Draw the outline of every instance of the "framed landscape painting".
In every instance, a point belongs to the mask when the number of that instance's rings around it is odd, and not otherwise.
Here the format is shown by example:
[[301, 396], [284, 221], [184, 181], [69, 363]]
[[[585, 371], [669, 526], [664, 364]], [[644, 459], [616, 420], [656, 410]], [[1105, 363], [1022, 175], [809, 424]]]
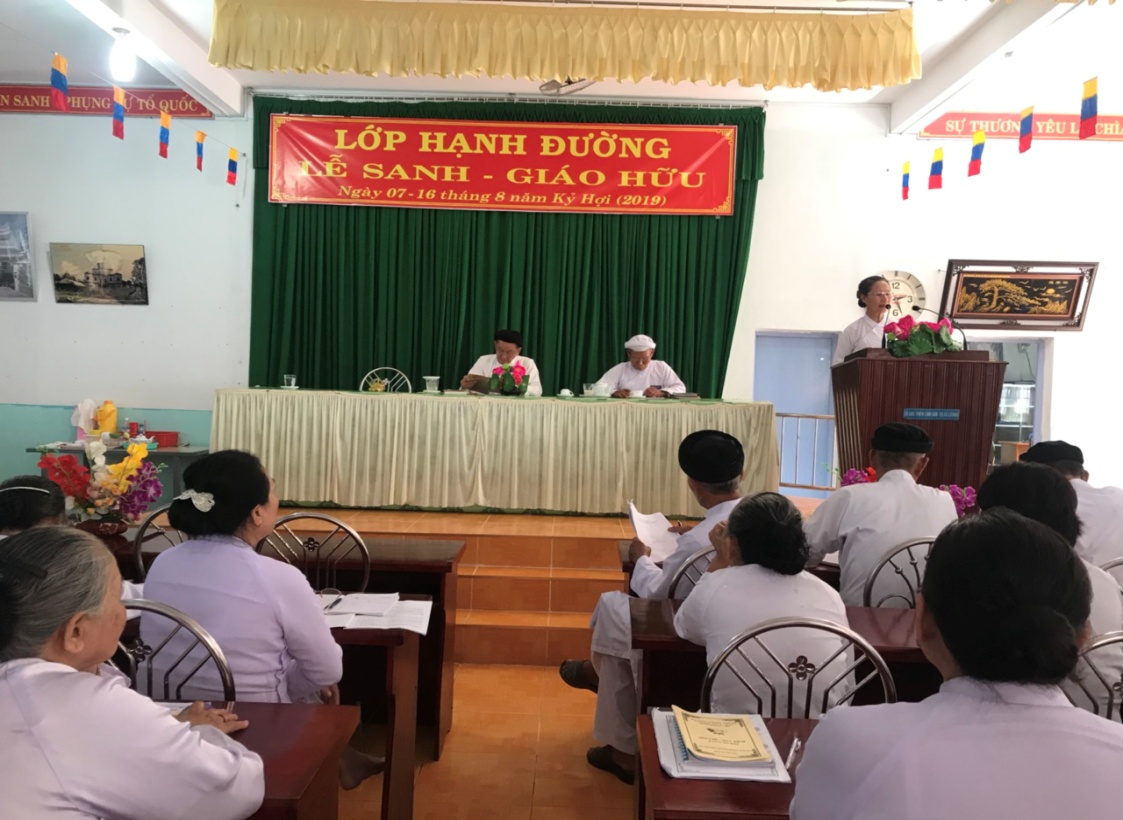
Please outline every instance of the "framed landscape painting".
[[51, 269], [57, 303], [148, 305], [148, 294], [144, 245], [50, 243]]
[[951, 259], [948, 265], [940, 313], [949, 316], [959, 327], [976, 329], [1047, 330], [1082, 330], [1098, 264], [1093, 262], [1033, 262]]
[[0, 300], [35, 300], [35, 295], [28, 218], [28, 214], [23, 212], [0, 212]]

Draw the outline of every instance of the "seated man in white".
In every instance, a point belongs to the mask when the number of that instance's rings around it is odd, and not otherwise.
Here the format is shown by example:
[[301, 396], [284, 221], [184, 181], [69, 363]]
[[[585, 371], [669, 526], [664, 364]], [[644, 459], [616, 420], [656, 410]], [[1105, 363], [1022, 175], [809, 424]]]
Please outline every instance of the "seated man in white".
[[494, 353], [481, 356], [461, 380], [460, 387], [466, 390], [486, 391], [494, 371], [497, 367], [522, 365], [530, 382], [525, 394], [531, 396], [542, 396], [542, 386], [538, 370], [534, 361], [521, 355], [523, 344], [522, 334], [516, 330], [497, 330], [494, 335]]
[[922, 701], [833, 709], [824, 715], [810, 737], [796, 776], [790, 820], [1047, 820], [1119, 817], [1123, 798], [1123, 779], [1118, 776], [1123, 753], [1123, 726], [1071, 706], [1058, 686], [1072, 671], [1089, 632], [1090, 592], [1087, 574], [1073, 549], [1052, 529], [1003, 508], [964, 518], [941, 532], [930, 553], [914, 620], [917, 643], [945, 680], [937, 693]]
[[653, 359], [656, 344], [651, 337], [644, 335], [635, 335], [625, 343], [628, 361], [614, 366], [602, 376], [601, 380], [609, 385], [612, 396], [618, 398], [628, 397], [632, 391], [641, 391], [644, 397], [668, 397], [672, 394], [686, 392], [686, 387], [676, 373], [666, 362]]
[[[635, 720], [637, 709], [635, 668], [637, 653], [631, 647], [629, 596], [622, 592], [615, 591], [602, 594], [592, 615], [591, 660], [566, 660], [560, 666], [561, 677], [570, 687], [590, 689], [598, 694], [593, 730], [594, 737], [606, 745], [589, 749], [586, 757], [591, 765], [609, 771], [629, 784], [633, 779], [636, 747]], [[709, 546], [708, 534], [716, 524], [726, 520], [740, 499], [740, 484], [743, 476], [744, 452], [738, 439], [719, 431], [707, 430], [689, 434], [680, 445], [678, 455], [679, 465], [688, 478], [688, 485], [706, 514], [700, 523], [679, 535], [674, 552], [659, 567], [649, 556], [650, 549], [636, 538], [632, 541], [631, 556], [635, 565], [630, 587], [638, 596], [648, 598], [667, 598], [672, 576], [693, 554]]]
[[[861, 606], [863, 589], [869, 575], [880, 559], [896, 546], [908, 540], [935, 536], [948, 524], [958, 519], [955, 504], [948, 492], [916, 484], [927, 464], [933, 441], [922, 429], [910, 424], [890, 423], [878, 427], [872, 438], [870, 459], [877, 476], [877, 482], [843, 487], [833, 492], [816, 510], [804, 525], [810, 547], [808, 567], [819, 565], [825, 555], [840, 551], [840, 592], [847, 606]], [[875, 600], [879, 600], [893, 588], [874, 588]], [[894, 578], [890, 570], [884, 583], [892, 584]]]
[[[803, 570], [809, 552], [799, 512], [787, 498], [776, 493], [762, 493], [743, 499], [730, 514], [727, 526], [719, 523], [709, 534], [718, 554], [673, 619], [676, 632], [682, 637], [706, 647], [707, 664], [711, 664], [734, 637], [754, 625], [777, 618], [809, 618], [829, 621], [844, 627], [848, 626], [845, 607], [839, 594], [827, 584]], [[734, 658], [737, 670], [752, 686], [751, 693], [728, 667], [722, 670], [714, 681], [711, 712], [750, 713], [778, 717], [789, 717], [788, 678], [762, 648], [748, 644], [744, 648], [764, 677], [742, 660]], [[843, 639], [820, 630], [780, 630], [761, 637], [761, 642], [785, 664], [802, 655], [819, 663], [842, 647]], [[829, 685], [844, 671], [849, 661], [845, 652], [829, 664], [817, 669], [813, 678], [793, 679], [792, 716], [802, 717], [808, 685], [813, 685], [810, 718], [818, 718], [824, 694], [834, 703], [850, 690], [841, 683], [827, 692]]]
[[1076, 545], [1077, 552], [1085, 560], [1098, 567], [1123, 555], [1123, 489], [1112, 487], [1094, 487], [1088, 483], [1089, 475], [1084, 468], [1084, 457], [1080, 448], [1060, 440], [1036, 443], [1021, 456], [1021, 461], [1047, 464], [1069, 480], [1076, 494], [1078, 512], [1082, 525], [1082, 531]]

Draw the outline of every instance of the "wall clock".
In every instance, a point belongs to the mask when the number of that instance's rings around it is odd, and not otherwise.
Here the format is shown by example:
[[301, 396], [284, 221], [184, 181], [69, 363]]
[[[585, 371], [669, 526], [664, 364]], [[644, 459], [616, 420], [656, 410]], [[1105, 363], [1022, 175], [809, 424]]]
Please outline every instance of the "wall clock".
[[925, 289], [919, 279], [912, 274], [904, 271], [890, 271], [886, 276], [891, 288], [893, 302], [888, 312], [889, 321], [894, 321], [914, 312], [912, 307], [919, 307], [924, 308], [926, 303]]

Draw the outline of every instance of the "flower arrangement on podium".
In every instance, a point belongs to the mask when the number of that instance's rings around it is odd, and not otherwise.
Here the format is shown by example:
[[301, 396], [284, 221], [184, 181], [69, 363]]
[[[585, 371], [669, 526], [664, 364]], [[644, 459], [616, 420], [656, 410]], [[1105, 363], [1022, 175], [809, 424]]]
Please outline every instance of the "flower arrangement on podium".
[[107, 465], [105, 456], [107, 448], [100, 440], [90, 438], [85, 445], [85, 454], [92, 468], [87, 468], [72, 455], [44, 454], [38, 463], [39, 467], [47, 472], [47, 477], [59, 486], [67, 498], [67, 507], [85, 520], [101, 524], [119, 524], [123, 526], [139, 520], [153, 503], [161, 496], [163, 488], [158, 476], [161, 468], [146, 460], [148, 450], [144, 444], [128, 445], [126, 457], [119, 463]]
[[905, 315], [899, 321], [886, 324], [884, 328], [886, 347], [894, 357], [906, 357], [932, 353], [961, 350], [962, 346], [952, 338], [951, 333], [953, 328], [949, 319], [943, 317], [937, 322], [917, 321], [910, 315]]
[[525, 369], [520, 362], [500, 365], [493, 369], [489, 385], [489, 392], [505, 395], [525, 395], [529, 384]]

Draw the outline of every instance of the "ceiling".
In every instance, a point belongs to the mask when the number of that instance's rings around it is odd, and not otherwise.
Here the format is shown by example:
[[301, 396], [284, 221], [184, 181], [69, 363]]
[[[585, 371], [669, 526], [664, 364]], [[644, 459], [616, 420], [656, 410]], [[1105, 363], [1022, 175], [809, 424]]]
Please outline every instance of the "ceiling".
[[[1042, 111], [1070, 111], [1078, 102], [1081, 81], [1100, 75], [1100, 111], [1123, 110], [1123, 94], [1108, 79], [1123, 76], [1123, 10], [1102, 2], [1090, 7], [1039, 0], [1006, 3], [983, 0], [916, 0], [914, 7], [916, 34], [925, 77], [899, 88], [821, 93], [811, 88], [713, 87], [702, 84], [600, 82], [578, 94], [584, 98], [656, 98], [664, 100], [755, 101], [837, 104], [873, 103], [891, 106], [893, 130], [912, 132], [945, 110], [1016, 111], [1032, 103]], [[350, 74], [310, 74], [231, 71], [207, 66], [206, 53], [212, 26], [213, 0], [3, 0], [0, 4], [0, 83], [46, 83], [52, 50], [69, 57], [71, 84], [109, 85], [107, 59], [114, 25], [126, 24], [149, 43], [141, 52], [151, 65], [141, 63], [134, 86], [179, 86], [220, 114], [243, 114], [247, 90], [316, 95], [538, 95], [537, 82], [503, 78], [367, 77]], [[784, 5], [833, 5], [830, 0], [782, 0]], [[863, 6], [878, 5], [877, 0], [852, 0]], [[673, 0], [656, 0], [652, 4], [677, 5]], [[724, 9], [724, 0], [705, 0]]]

